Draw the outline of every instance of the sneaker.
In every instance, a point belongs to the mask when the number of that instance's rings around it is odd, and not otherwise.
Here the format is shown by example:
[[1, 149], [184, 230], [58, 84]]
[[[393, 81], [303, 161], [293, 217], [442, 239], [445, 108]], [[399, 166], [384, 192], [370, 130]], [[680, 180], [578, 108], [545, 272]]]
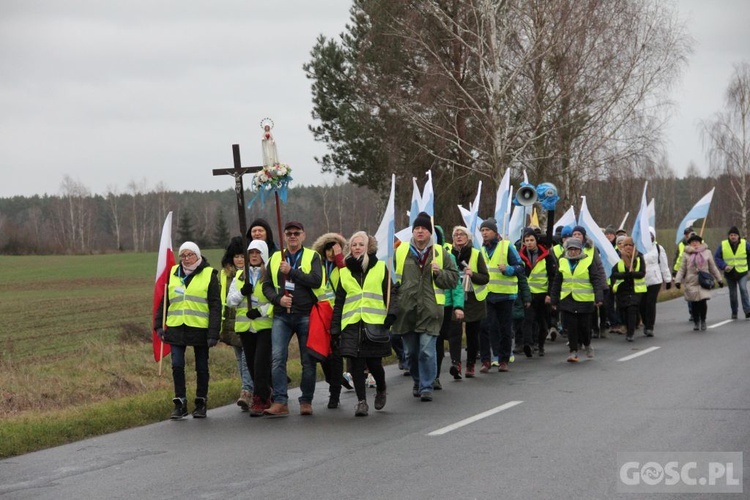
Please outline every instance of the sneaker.
[[[731, 319], [734, 320], [738, 318], [736, 317], [738, 317], [736, 313], [732, 313], [731, 315]], [[747, 313], [746, 316], [747, 318]]]
[[424, 392], [420, 395], [421, 402], [428, 402], [433, 401], [433, 397], [432, 392], [428, 391]]
[[368, 406], [367, 402], [364, 400], [360, 400], [357, 404], [355, 411], [355, 416], [360, 417], [364, 416], [368, 416], [369, 407]]
[[498, 366], [498, 372], [508, 372], [509, 370], [508, 363], [504, 362], [500, 362]]
[[597, 339], [601, 338], [600, 337], [600, 329], [594, 329], [592, 332], [592, 338]]
[[634, 341], [633, 336], [634, 335], [627, 335], [626, 337], [626, 341], [628, 342], [632, 342]]
[[545, 351], [544, 347], [539, 347], [539, 349], [538, 353], [539, 357], [544, 357], [545, 355]]
[[196, 398], [195, 403], [196, 407], [192, 414], [193, 418], [206, 418], [207, 414], [206, 398]]
[[517, 345], [513, 348], [512, 353], [515, 354], [520, 354], [523, 352], [523, 348], [521, 346]]
[[412, 393], [414, 397], [420, 397], [420, 391], [419, 386], [416, 382], [413, 386], [413, 390]]
[[575, 363], [579, 362], [578, 355], [576, 351], [572, 351], [567, 359], [568, 362]]
[[592, 346], [590, 345], [586, 346], [585, 347], [585, 352], [587, 357], [589, 358], [593, 358], [594, 356], [594, 351]]
[[403, 376], [407, 376], [407, 377], [411, 375], [409, 370], [406, 370], [403, 372]]
[[699, 324], [700, 323], [696, 321], [697, 322], [694, 322], [693, 332], [694, 331], [698, 331], [700, 327]]
[[373, 375], [369, 373], [366, 382], [366, 384], [368, 388], [375, 388], [376, 386], [376, 382]]
[[339, 407], [339, 405], [340, 401], [338, 396], [331, 396], [333, 395], [329, 396], [329, 400], [327, 406], [328, 409], [335, 409]]
[[252, 403], [249, 409], [250, 417], [259, 417], [263, 416], [264, 412], [270, 405], [266, 402], [258, 395], [254, 395], [252, 398]]
[[273, 417], [285, 417], [289, 415], [289, 410], [287, 404], [277, 403], [273, 403], [270, 407], [264, 410], [264, 414]]
[[475, 365], [473, 364], [467, 364], [465, 375], [466, 378], [474, 378], [475, 376]]
[[498, 367], [499, 365], [499, 358], [494, 356], [491, 362], [491, 367]]
[[509, 362], [512, 363], [515, 361], [515, 356], [512, 352], [509, 357]]
[[442, 386], [440, 381], [439, 378], [436, 378], [433, 383], [433, 390], [442, 390]]
[[652, 329], [644, 329], [644, 333], [646, 337], [653, 337], [654, 335], [654, 333]]
[[489, 361], [483, 361], [482, 364], [482, 366], [479, 371], [481, 372], [479, 373], [488, 373], [491, 367], [491, 365]]
[[237, 405], [240, 406], [243, 412], [247, 412], [252, 404], [252, 396], [250, 392], [245, 390], [242, 390], [239, 398], [236, 402]]
[[382, 410], [386, 404], [386, 391], [384, 390], [382, 391], [377, 391], [375, 397], [374, 406], [375, 410]]
[[173, 398], [173, 402], [175, 407], [170, 416], [170, 419], [175, 420], [180, 420], [188, 416], [188, 411], [187, 407], [186, 400], [182, 398]]
[[352, 390], [353, 388], [353, 380], [351, 374], [348, 372], [344, 372], [342, 376], [342, 386], [346, 388], [348, 390]]
[[706, 322], [705, 320], [701, 320], [700, 325], [700, 329], [701, 331], [705, 331], [707, 328]]
[[532, 349], [530, 345], [526, 344], [523, 347], [523, 351], [527, 358], [528, 357], [532, 357]]
[[746, 312], [745, 314], [745, 318], [748, 319], [750, 319], [750, 312]]
[[549, 330], [549, 337], [551, 341], [555, 341], [558, 335], [558, 331], [556, 327], [551, 327]]
[[604, 339], [608, 338], [607, 330], [606, 329], [602, 329], [601, 331], [600, 329], [600, 339]]
[[452, 375], [455, 380], [460, 380], [462, 377], [461, 372], [462, 366], [460, 362], [452, 364], [449, 370], [450, 374]]

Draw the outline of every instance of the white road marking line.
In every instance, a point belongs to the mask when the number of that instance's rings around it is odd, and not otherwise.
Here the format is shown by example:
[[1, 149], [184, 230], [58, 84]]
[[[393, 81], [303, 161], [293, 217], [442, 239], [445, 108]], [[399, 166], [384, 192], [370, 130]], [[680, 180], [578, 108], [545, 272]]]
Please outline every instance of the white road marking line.
[[621, 362], [630, 360], [646, 354], [654, 351], [660, 348], [659, 346], [653, 346], [636, 353], [633, 354], [619, 359], [617, 361]]
[[429, 436], [433, 436], [442, 435], [492, 415], [521, 404], [524, 401], [511, 401], [500, 406], [460, 421], [427, 434]]
[[723, 321], [716, 324], [711, 325], [706, 328], [710, 329], [715, 328], [732, 322], [737, 320], [728, 319], [728, 320]]

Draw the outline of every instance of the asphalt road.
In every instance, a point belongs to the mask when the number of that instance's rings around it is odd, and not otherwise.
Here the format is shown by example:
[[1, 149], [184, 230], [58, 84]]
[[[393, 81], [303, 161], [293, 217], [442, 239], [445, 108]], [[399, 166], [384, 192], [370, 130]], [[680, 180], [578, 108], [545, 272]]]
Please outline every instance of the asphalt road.
[[[318, 384], [312, 417], [298, 416], [297, 390], [290, 391], [290, 417], [280, 419], [250, 418], [233, 405], [212, 410], [206, 420], [167, 421], [0, 461], [0, 499], [147, 498], [304, 498], [308, 499], [353, 498], [471, 499], [476, 498], [678, 498], [686, 495], [618, 493], [621, 485], [618, 452], [742, 452], [750, 448], [750, 320], [729, 321], [728, 293], [720, 289], [709, 303], [707, 332], [693, 332], [682, 298], [659, 305], [655, 338], [645, 338], [639, 330], [632, 345], [620, 335], [594, 341], [596, 356], [576, 364], [567, 363], [565, 340], [548, 343], [545, 358], [519, 356], [508, 373], [479, 374], [475, 379], [455, 381], [445, 372], [441, 378], [444, 387], [429, 404], [411, 396], [411, 381], [393, 366], [387, 367], [388, 401], [383, 412], [372, 409], [373, 389], [368, 389], [370, 417], [354, 418], [355, 392], [344, 390], [340, 409], [327, 410], [327, 384]], [[742, 468], [743, 497], [750, 498], [750, 466]], [[165, 401], [165, 416], [171, 405]]]

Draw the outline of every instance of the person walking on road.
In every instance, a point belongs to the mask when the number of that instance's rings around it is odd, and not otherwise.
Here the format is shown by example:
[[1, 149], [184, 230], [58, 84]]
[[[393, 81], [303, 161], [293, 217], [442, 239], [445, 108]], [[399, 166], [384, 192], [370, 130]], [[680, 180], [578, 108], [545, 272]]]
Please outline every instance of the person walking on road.
[[693, 331], [706, 330], [707, 302], [711, 297], [711, 290], [704, 288], [700, 285], [699, 272], [707, 272], [714, 276], [719, 287], [723, 287], [722, 277], [710, 251], [699, 235], [692, 233], [687, 240], [687, 245], [681, 262], [681, 266], [675, 278], [675, 285], [679, 290], [684, 283], [684, 291], [685, 300], [692, 303], [694, 323]]
[[612, 290], [616, 298], [618, 311], [626, 326], [626, 341], [633, 342], [635, 329], [637, 324], [640, 304], [647, 291], [645, 277], [647, 268], [642, 254], [635, 249], [633, 238], [628, 236], [622, 241], [620, 261], [613, 267], [610, 279], [612, 286]]
[[640, 305], [640, 315], [643, 322], [644, 334], [648, 337], [654, 336], [654, 330], [658, 297], [663, 283], [668, 291], [672, 285], [672, 278], [667, 259], [666, 250], [655, 241], [655, 228], [649, 227], [651, 238], [653, 244], [651, 250], [643, 256], [646, 268], [645, 282], [646, 284], [646, 294], [642, 297]]
[[750, 242], [740, 236], [738, 228], [734, 226], [728, 230], [728, 238], [719, 245], [714, 256], [718, 268], [724, 272], [724, 276], [729, 289], [729, 294], [732, 319], [737, 319], [738, 309], [737, 289], [739, 288], [741, 303], [745, 318], [750, 318], [750, 300], [748, 296], [747, 281], [748, 270], [750, 266]]
[[[170, 419], [180, 420], [188, 415], [187, 395], [185, 377], [185, 354], [188, 346], [193, 346], [195, 357], [195, 368], [197, 381], [194, 418], [206, 418], [209, 383], [209, 348], [217, 346], [221, 326], [222, 306], [221, 289], [216, 270], [211, 267], [195, 243], [188, 240], [182, 244], [178, 252], [179, 264], [175, 265], [170, 272], [166, 295], [155, 316], [155, 329], [164, 342], [171, 345], [172, 371], [175, 397], [173, 399], [174, 408]], [[162, 328], [164, 305], [163, 301], [167, 301], [166, 330]]]

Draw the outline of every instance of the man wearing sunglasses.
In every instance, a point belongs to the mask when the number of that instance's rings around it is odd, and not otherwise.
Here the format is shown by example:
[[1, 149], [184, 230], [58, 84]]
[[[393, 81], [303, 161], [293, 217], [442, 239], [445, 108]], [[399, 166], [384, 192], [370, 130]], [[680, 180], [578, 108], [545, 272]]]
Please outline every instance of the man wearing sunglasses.
[[313, 306], [325, 293], [323, 270], [319, 254], [311, 249], [303, 247], [305, 236], [303, 223], [290, 220], [284, 227], [285, 251], [274, 253], [269, 262], [267, 275], [263, 284], [263, 292], [267, 299], [274, 304], [274, 317], [272, 329], [272, 372], [273, 404], [263, 413], [276, 417], [288, 416], [287, 371], [288, 348], [292, 337], [296, 332], [302, 368], [300, 406], [300, 415], [312, 415], [312, 402], [316, 381], [316, 370], [315, 359], [310, 356], [306, 348], [308, 333], [310, 312]]

